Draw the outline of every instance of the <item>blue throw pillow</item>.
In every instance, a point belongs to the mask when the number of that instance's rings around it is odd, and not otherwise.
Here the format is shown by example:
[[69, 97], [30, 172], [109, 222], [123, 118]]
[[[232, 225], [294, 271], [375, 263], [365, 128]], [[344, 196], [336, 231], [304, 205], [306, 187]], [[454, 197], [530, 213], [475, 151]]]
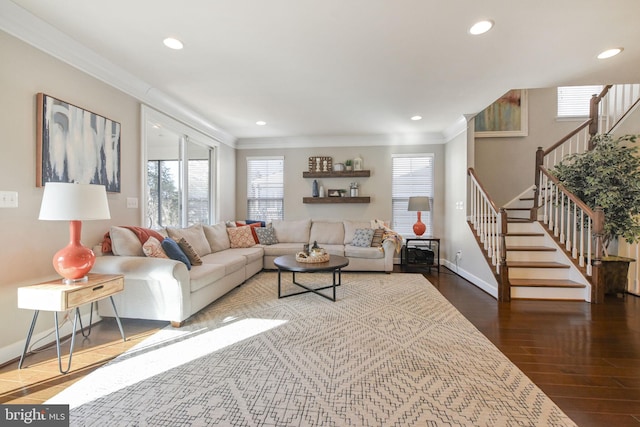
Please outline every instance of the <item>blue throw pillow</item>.
[[256, 223], [260, 223], [261, 228], [262, 227], [265, 227], [266, 225], [265, 221], [255, 220], [250, 220], [248, 219], [244, 222], [248, 225]]
[[191, 268], [191, 264], [187, 256], [184, 252], [180, 247], [177, 242], [172, 239], [168, 237], [162, 241], [161, 245], [168, 257], [174, 260], [181, 261], [187, 266], [188, 270], [192, 269]]

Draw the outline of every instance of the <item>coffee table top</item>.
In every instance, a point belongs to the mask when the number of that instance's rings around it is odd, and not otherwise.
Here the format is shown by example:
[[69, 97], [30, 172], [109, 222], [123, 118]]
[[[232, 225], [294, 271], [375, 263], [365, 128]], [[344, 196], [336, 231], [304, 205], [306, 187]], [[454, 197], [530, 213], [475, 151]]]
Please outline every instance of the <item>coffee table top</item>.
[[330, 261], [318, 263], [304, 263], [296, 261], [296, 255], [285, 255], [276, 258], [273, 262], [279, 269], [296, 272], [331, 271], [345, 267], [349, 264], [348, 258], [337, 255], [330, 255]]

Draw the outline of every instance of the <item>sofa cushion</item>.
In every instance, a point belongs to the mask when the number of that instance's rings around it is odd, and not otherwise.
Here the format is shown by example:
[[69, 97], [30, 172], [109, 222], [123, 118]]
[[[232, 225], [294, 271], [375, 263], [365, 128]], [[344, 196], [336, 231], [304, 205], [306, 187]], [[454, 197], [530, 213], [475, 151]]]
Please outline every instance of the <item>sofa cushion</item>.
[[370, 228], [360, 228], [355, 231], [353, 240], [352, 241], [352, 246], [365, 247], [370, 247], [375, 231]]
[[305, 219], [303, 220], [274, 220], [272, 223], [272, 227], [274, 228], [277, 240], [281, 243], [309, 243], [309, 236], [311, 225], [311, 219]]
[[203, 262], [203, 265], [208, 264], [223, 265], [225, 269], [225, 275], [228, 275], [237, 271], [244, 268], [247, 262], [247, 258], [241, 254], [236, 253], [230, 250], [210, 254], [202, 258]]
[[143, 250], [144, 254], [148, 257], [159, 258], [164, 258], [168, 259], [168, 257], [163, 249], [160, 241], [154, 237], [149, 237], [143, 246]]
[[142, 244], [134, 232], [124, 227], [112, 226], [110, 229], [109, 233], [111, 241], [112, 252], [116, 255], [121, 256], [145, 256], [142, 246]]
[[187, 267], [189, 271], [191, 268], [191, 264], [188, 258], [184, 253], [178, 244], [172, 238], [166, 237], [162, 242], [162, 247], [165, 252], [171, 259], [183, 262]]
[[239, 227], [228, 227], [227, 232], [229, 236], [230, 246], [232, 248], [246, 248], [251, 247], [256, 245], [250, 226], [241, 226]]
[[230, 248], [230, 243], [226, 225], [223, 222], [218, 224], [209, 226], [210, 225], [204, 225], [203, 228], [205, 235], [210, 247], [211, 252], [216, 252]]
[[278, 244], [267, 246], [263, 246], [264, 253], [268, 256], [276, 256], [287, 255], [292, 254], [293, 255], [303, 250], [303, 243], [278, 243]]
[[236, 255], [241, 255], [245, 257], [247, 264], [254, 262], [263, 258], [264, 252], [261, 246], [255, 246], [248, 248], [239, 248], [229, 249], [230, 253]]
[[321, 246], [325, 251], [331, 255], [335, 255], [344, 256], [344, 245], [342, 244], [336, 245], [326, 244], [322, 244]]
[[196, 224], [187, 228], [181, 228], [167, 227], [168, 236], [177, 242], [182, 238], [189, 242], [198, 255], [203, 256], [211, 253], [211, 248], [208, 241], [205, 236], [202, 224]]
[[344, 243], [344, 226], [343, 222], [313, 221], [311, 227], [309, 243], [316, 241], [320, 244], [331, 244], [338, 245]]
[[355, 230], [363, 228], [371, 228], [371, 221], [357, 221], [347, 220], [343, 222], [344, 224], [345, 233], [344, 240], [343, 244], [351, 244], [355, 235]]
[[350, 245], [345, 245], [345, 256], [349, 257], [369, 259], [379, 259], [384, 258], [385, 254], [381, 248], [373, 247], [361, 247]]
[[255, 229], [254, 229], [258, 237], [260, 245], [271, 245], [279, 243], [276, 236], [273, 227], [260, 227]]
[[180, 247], [188, 258], [192, 266], [202, 265], [202, 260], [198, 254], [188, 241], [184, 238], [179, 238], [181, 239], [177, 242]]
[[199, 266], [193, 266], [189, 273], [190, 279], [190, 288], [191, 292], [195, 292], [226, 276], [225, 267], [223, 264], [203, 264]]

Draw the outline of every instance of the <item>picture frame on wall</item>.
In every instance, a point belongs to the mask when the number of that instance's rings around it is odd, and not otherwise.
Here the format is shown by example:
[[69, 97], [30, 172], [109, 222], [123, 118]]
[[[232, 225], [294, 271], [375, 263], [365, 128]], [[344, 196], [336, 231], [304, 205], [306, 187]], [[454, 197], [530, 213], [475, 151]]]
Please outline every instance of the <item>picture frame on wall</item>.
[[120, 123], [43, 93], [37, 93], [37, 117], [36, 184], [39, 188], [49, 182], [63, 182], [104, 185], [107, 192], [119, 193], [121, 189], [120, 175], [121, 167], [120, 160], [121, 127]]
[[475, 137], [483, 138], [498, 137], [521, 137], [528, 136], [528, 94], [527, 90], [521, 89], [515, 89], [508, 92], [497, 100], [484, 110], [475, 116]]

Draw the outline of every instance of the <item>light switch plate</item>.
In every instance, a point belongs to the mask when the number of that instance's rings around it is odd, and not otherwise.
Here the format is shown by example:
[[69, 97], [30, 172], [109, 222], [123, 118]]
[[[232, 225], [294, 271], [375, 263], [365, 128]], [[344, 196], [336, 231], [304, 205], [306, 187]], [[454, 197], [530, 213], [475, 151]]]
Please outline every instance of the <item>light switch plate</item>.
[[18, 192], [14, 191], [0, 191], [0, 208], [18, 208]]
[[127, 208], [131, 208], [135, 209], [138, 208], [138, 198], [132, 197], [128, 197], [127, 200]]

